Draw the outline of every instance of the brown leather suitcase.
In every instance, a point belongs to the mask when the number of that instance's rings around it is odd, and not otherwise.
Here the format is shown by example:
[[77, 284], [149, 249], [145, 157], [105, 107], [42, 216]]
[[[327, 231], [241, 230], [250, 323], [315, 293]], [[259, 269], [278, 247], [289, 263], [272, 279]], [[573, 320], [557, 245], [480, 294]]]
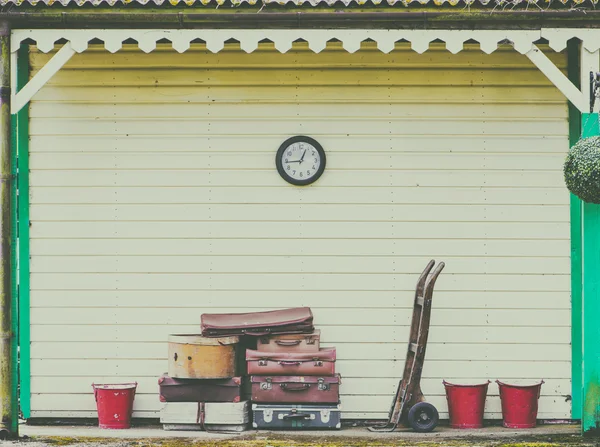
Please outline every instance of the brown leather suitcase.
[[272, 334], [305, 333], [310, 333], [314, 331], [312, 310], [307, 307], [262, 312], [229, 314], [203, 314], [201, 317], [201, 325], [202, 335], [206, 337], [216, 337], [242, 335], [262, 336]]
[[339, 386], [341, 382], [341, 378], [338, 373], [334, 376], [251, 376], [252, 402], [259, 403], [339, 403]]
[[240, 402], [242, 391], [242, 377], [236, 377], [229, 379], [179, 379], [170, 377], [165, 373], [158, 381], [160, 392], [159, 398], [161, 402]]
[[248, 374], [255, 375], [275, 375], [282, 376], [286, 375], [305, 376], [331, 376], [335, 375], [336, 348], [322, 348], [319, 352], [309, 353], [298, 352], [294, 353], [268, 352], [263, 352], [251, 350], [246, 351], [247, 368]]
[[263, 352], [318, 352], [320, 348], [320, 330], [315, 330], [314, 332], [305, 334], [293, 334], [275, 335], [259, 337], [257, 341], [257, 350]]

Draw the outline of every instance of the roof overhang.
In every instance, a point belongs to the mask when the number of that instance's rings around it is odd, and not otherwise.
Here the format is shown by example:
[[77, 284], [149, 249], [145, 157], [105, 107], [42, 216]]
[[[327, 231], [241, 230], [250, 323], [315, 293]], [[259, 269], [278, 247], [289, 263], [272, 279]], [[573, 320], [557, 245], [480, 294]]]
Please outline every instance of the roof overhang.
[[106, 50], [113, 53], [122, 49], [124, 44], [135, 42], [141, 51], [149, 53], [155, 50], [158, 44], [170, 42], [175, 51], [182, 53], [190, 49], [192, 43], [201, 42], [205, 43], [207, 50], [216, 53], [222, 50], [228, 42], [237, 41], [241, 49], [249, 54], [256, 50], [261, 42], [270, 41], [279, 52], [284, 53], [292, 49], [294, 42], [304, 41], [313, 52], [318, 53], [324, 50], [331, 41], [341, 42], [342, 48], [351, 53], [358, 51], [364, 41], [375, 42], [378, 49], [385, 53], [393, 52], [398, 42], [407, 43], [417, 53], [425, 53], [433, 42], [443, 42], [449, 52], [455, 54], [463, 50], [465, 43], [478, 42], [482, 51], [489, 54], [495, 51], [503, 44], [510, 44], [518, 52], [528, 57], [537, 68], [582, 112], [589, 107], [589, 93], [576, 87], [558, 67], [538, 48], [537, 43], [544, 42], [554, 51], [564, 51], [570, 38], [581, 41], [582, 65], [591, 67], [591, 71], [597, 71], [600, 48], [600, 29], [580, 28], [543, 28], [539, 30], [413, 30], [341, 29], [201, 29], [183, 30], [161, 29], [16, 29], [11, 32], [11, 50], [14, 68], [19, 48], [24, 43], [35, 43], [38, 50], [47, 53], [53, 51], [57, 43], [63, 46], [11, 100], [11, 109], [14, 114], [27, 104], [51, 77], [62, 68], [74, 54], [84, 52], [91, 43], [103, 45]]

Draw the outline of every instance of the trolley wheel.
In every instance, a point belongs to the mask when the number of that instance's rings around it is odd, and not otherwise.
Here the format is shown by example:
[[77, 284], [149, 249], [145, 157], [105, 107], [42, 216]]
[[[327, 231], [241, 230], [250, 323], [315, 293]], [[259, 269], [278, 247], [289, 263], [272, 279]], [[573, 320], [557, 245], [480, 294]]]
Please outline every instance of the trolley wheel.
[[425, 433], [434, 430], [438, 423], [439, 419], [439, 415], [437, 409], [431, 404], [427, 402], [419, 402], [410, 408], [408, 415], [408, 423], [415, 432]]

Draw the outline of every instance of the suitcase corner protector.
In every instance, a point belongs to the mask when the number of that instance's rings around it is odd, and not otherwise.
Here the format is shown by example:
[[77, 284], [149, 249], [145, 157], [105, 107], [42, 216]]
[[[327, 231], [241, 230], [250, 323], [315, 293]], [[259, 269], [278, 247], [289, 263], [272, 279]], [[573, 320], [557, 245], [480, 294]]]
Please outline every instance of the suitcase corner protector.
[[253, 428], [258, 428], [258, 424], [255, 422], [253, 422], [252, 425]]

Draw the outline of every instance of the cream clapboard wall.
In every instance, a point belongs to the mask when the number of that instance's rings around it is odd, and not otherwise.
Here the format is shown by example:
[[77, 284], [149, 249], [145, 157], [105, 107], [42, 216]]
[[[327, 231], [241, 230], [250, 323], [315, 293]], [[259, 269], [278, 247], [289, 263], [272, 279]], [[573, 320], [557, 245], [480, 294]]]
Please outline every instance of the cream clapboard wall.
[[[446, 418], [447, 412], [441, 379], [471, 383], [488, 379], [546, 379], [540, 403], [540, 418], [570, 417], [569, 207], [560, 171], [568, 143], [567, 106], [562, 96], [526, 59], [507, 48], [486, 56], [473, 46], [455, 56], [439, 47], [420, 56], [402, 46], [387, 56], [365, 43], [361, 51], [350, 55], [335, 44], [317, 56], [301, 45], [284, 55], [266, 45], [249, 55], [232, 45], [216, 55], [197, 47], [181, 55], [165, 48], [147, 55], [130, 48], [113, 55], [98, 49], [75, 56], [36, 97], [31, 106], [31, 225], [32, 417], [91, 417], [96, 414], [90, 383], [138, 380], [135, 417], [157, 417], [157, 377], [166, 370], [167, 334], [197, 332], [202, 312], [249, 311], [294, 306], [312, 306], [325, 345], [338, 347], [338, 371], [344, 376], [342, 401], [346, 418], [385, 418], [403, 366], [414, 285], [429, 258], [447, 261], [436, 291], [422, 390]], [[280, 180], [274, 165], [274, 153], [285, 138], [299, 134], [314, 136], [327, 150], [327, 171], [312, 187], [296, 188]], [[500, 406], [496, 384], [491, 384], [486, 417], [499, 418]], [[32, 53], [34, 73], [51, 55]], [[551, 56], [564, 69], [565, 54]]]

